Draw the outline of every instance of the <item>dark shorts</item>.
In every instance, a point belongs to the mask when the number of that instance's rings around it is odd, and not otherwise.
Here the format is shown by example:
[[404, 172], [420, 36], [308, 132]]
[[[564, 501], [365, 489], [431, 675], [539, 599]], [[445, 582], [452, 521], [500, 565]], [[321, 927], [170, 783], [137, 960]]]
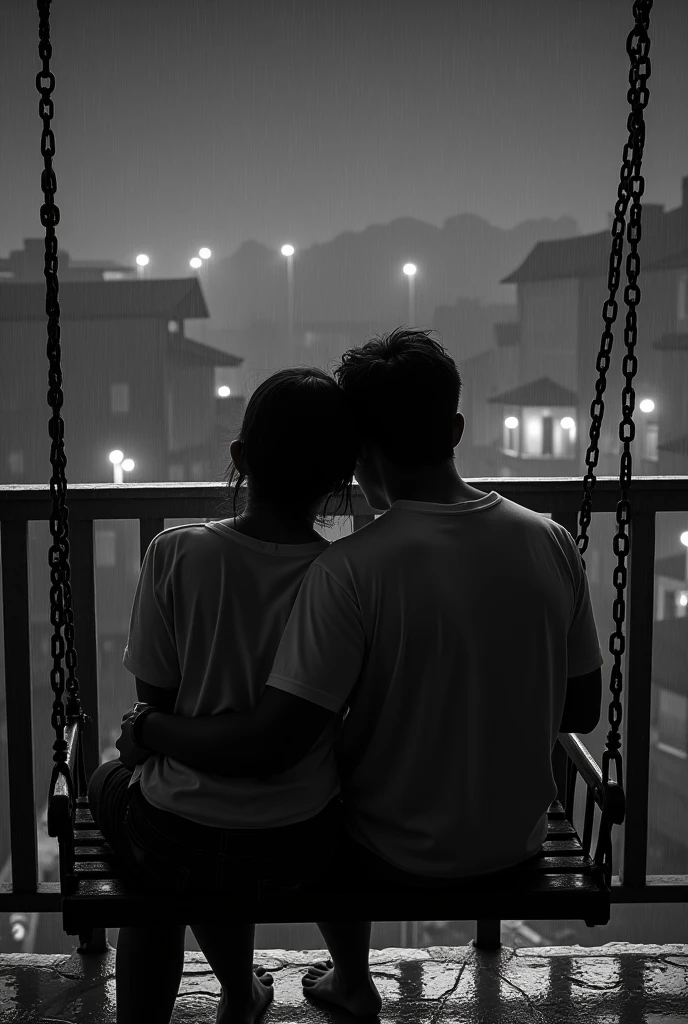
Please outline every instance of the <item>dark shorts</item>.
[[141, 883], [182, 893], [200, 888], [224, 893], [236, 888], [238, 882], [254, 880], [289, 886], [331, 880], [341, 851], [342, 824], [341, 803], [337, 797], [320, 813], [307, 821], [272, 829], [224, 829], [201, 825], [175, 814], [155, 808], [143, 796], [138, 783], [130, 787], [132, 772], [116, 760], [98, 766], [90, 781], [88, 796], [94, 821], [117, 855], [125, 872]]

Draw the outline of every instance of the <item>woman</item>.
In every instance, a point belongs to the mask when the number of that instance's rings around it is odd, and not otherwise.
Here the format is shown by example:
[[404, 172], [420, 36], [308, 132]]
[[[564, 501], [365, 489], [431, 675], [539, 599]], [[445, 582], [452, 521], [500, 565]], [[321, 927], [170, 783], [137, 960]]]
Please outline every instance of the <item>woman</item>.
[[[230, 485], [236, 476], [234, 517], [218, 522], [173, 528], [158, 535], [147, 550], [136, 592], [124, 665], [136, 676], [139, 701], [186, 716], [250, 710], [258, 702], [296, 594], [309, 565], [328, 545], [314, 527], [320, 508], [348, 513], [357, 451], [356, 435], [341, 391], [330, 375], [313, 368], [294, 368], [275, 373], [256, 390], [247, 406], [239, 437], [231, 444]], [[332, 748], [338, 721], [329, 722], [306, 759], [281, 773], [234, 779], [203, 773], [162, 755], [153, 755], [133, 771], [119, 760], [99, 766], [90, 782], [89, 797], [94, 818], [128, 869], [151, 884], [179, 891], [234, 889], [244, 879], [300, 880], [325, 875], [338, 841], [338, 783]], [[118, 1021], [169, 1022], [183, 969], [184, 928], [121, 929], [117, 949]], [[272, 999], [272, 978], [259, 968], [252, 972], [254, 926], [223, 922], [191, 928], [223, 988], [217, 1021], [254, 1022]], [[246, 478], [248, 495], [244, 509], [236, 515], [236, 494]]]

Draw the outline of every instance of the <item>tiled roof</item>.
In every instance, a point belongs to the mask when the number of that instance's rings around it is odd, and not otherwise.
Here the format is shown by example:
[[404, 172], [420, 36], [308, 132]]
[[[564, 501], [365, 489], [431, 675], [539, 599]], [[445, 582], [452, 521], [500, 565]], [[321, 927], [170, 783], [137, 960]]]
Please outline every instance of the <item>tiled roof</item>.
[[523, 406], [552, 406], [556, 407], [573, 406], [578, 405], [578, 397], [576, 393], [568, 389], [546, 377], [542, 377], [534, 381], [522, 385], [498, 395], [488, 398], [488, 402], [497, 404]]
[[[520, 266], [503, 279], [501, 283], [516, 283], [554, 279], [575, 279], [607, 275], [611, 242], [611, 231], [607, 230], [593, 234], [540, 242], [534, 247]], [[688, 208], [682, 206], [666, 213], [658, 204], [645, 204], [642, 224], [643, 232], [640, 247], [642, 270], [663, 269], [669, 266], [686, 266], [686, 236], [688, 232]], [[628, 252], [628, 243], [623, 249]]]
[[688, 351], [688, 333], [673, 333], [666, 334], [654, 341], [652, 347], [657, 350], [664, 350], [668, 351], [673, 350]]
[[[60, 317], [69, 320], [144, 318], [177, 319], [205, 319], [209, 314], [197, 277], [172, 279], [100, 281], [84, 282], [64, 282], [59, 286]], [[43, 283], [0, 282], [0, 321], [40, 320], [45, 318], [45, 287]]]
[[241, 365], [244, 360], [240, 357], [186, 337], [180, 339], [178, 335], [170, 334], [168, 338], [168, 354], [185, 365], [204, 365], [234, 367]]

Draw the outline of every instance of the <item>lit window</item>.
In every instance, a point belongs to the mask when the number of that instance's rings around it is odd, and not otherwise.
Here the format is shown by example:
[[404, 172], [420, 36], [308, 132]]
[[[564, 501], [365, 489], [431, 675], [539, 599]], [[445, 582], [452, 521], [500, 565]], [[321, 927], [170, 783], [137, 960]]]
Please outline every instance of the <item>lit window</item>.
[[114, 530], [95, 530], [95, 563], [97, 567], [113, 567], [116, 562], [116, 536]]
[[684, 272], [678, 276], [677, 305], [677, 318], [679, 323], [684, 322], [688, 319], [688, 273]]
[[688, 697], [663, 688], [658, 688], [658, 726], [659, 740], [656, 745], [658, 749], [683, 759], [688, 758]]
[[659, 428], [657, 423], [649, 423], [646, 425], [645, 438], [645, 458], [651, 461], [659, 461], [658, 438], [658, 432]]
[[23, 473], [24, 469], [24, 455], [23, 451], [11, 451], [8, 456], [8, 467], [11, 474], [18, 475]]
[[110, 385], [110, 405], [112, 414], [125, 414], [129, 412], [130, 403], [129, 392], [129, 385], [126, 381], [119, 383], [114, 383]]

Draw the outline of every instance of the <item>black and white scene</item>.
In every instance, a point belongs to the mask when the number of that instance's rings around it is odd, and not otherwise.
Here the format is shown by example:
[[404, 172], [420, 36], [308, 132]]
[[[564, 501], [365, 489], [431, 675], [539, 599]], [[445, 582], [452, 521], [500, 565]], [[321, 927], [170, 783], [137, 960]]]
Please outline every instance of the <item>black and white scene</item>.
[[0, 56], [0, 1021], [120, 1024], [491, 1020], [670, 1024], [688, 1019], [688, 10], [685, 0], [426, 0], [116, 0], [3, 0]]

